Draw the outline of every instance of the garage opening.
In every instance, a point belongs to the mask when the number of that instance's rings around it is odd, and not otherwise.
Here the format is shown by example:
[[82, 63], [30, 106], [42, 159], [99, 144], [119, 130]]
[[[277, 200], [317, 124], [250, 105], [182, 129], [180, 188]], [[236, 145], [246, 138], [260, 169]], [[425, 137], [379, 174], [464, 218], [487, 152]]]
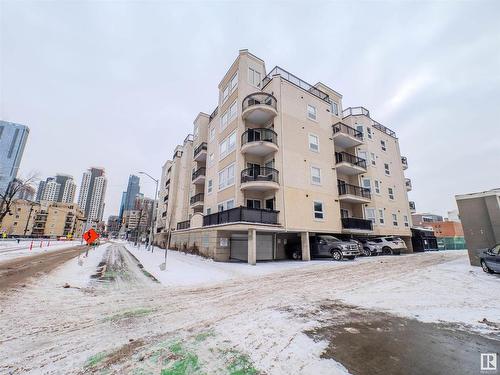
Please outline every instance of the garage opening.
[[[256, 261], [275, 260], [275, 235], [272, 233], [257, 232], [256, 243]], [[244, 233], [236, 233], [231, 235], [230, 244], [230, 258], [235, 260], [248, 261], [248, 234]]]

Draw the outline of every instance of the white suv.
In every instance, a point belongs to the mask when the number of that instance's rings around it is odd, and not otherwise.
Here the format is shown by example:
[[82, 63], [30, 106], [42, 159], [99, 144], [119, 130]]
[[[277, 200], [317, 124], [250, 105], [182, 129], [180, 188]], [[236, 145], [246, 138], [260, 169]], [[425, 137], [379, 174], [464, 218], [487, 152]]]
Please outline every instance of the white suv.
[[393, 255], [400, 255], [401, 250], [407, 250], [407, 247], [405, 243], [401, 238], [397, 237], [392, 237], [381, 237], [373, 239], [370, 239], [370, 241], [374, 242], [382, 248], [382, 254], [388, 255], [392, 254]]

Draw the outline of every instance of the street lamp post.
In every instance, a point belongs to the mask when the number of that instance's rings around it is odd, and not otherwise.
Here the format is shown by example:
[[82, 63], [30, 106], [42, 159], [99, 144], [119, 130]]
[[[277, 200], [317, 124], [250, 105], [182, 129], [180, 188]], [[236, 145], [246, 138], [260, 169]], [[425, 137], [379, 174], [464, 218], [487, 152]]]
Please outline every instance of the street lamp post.
[[158, 189], [159, 180], [152, 177], [152, 176], [145, 172], [139, 172], [139, 174], [141, 174], [145, 175], [155, 182], [155, 193], [153, 202], [151, 210], [151, 226], [149, 240], [149, 245], [151, 249], [152, 253], [153, 251], [153, 236], [154, 228], [156, 221], [156, 217], [154, 214], [155, 206], [157, 201]]

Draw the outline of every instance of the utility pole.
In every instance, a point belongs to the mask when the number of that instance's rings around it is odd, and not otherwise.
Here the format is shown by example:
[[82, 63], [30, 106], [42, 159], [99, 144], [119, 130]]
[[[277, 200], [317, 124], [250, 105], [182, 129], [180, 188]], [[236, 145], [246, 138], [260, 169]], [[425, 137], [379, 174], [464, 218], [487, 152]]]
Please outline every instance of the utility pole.
[[153, 199], [153, 203], [151, 209], [151, 225], [149, 239], [149, 244], [150, 248], [153, 253], [153, 237], [154, 229], [156, 221], [156, 216], [154, 215], [155, 211], [155, 206], [157, 203], [158, 188], [159, 180], [152, 177], [152, 176], [145, 172], [139, 172], [139, 174], [141, 174], [145, 175], [155, 182], [156, 185], [155, 190], [155, 194]]

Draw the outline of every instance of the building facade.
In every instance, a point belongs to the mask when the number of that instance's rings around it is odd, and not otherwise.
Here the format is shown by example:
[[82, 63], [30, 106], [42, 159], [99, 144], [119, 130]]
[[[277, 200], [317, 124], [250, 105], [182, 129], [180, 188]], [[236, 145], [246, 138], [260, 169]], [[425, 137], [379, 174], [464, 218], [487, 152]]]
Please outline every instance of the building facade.
[[121, 200], [119, 216], [121, 219], [123, 216], [123, 211], [130, 210], [134, 209], [135, 201], [136, 197], [140, 194], [140, 178], [134, 175], [130, 175], [128, 180], [127, 189], [126, 191], [122, 193], [122, 200]]
[[456, 195], [456, 200], [467, 246], [470, 261], [471, 265], [480, 266], [479, 254], [486, 249], [492, 247], [500, 242], [500, 187], [489, 191], [460, 195]]
[[96, 168], [92, 167], [83, 174], [78, 200], [78, 204], [84, 212], [85, 216], [89, 223], [97, 223], [102, 221], [105, 203], [105, 197], [107, 182], [104, 169], [102, 168]]
[[72, 176], [62, 174], [58, 174], [54, 177], [49, 177], [44, 181], [40, 181], [36, 197], [36, 201], [39, 202], [43, 201], [50, 202], [73, 203], [74, 201], [76, 190], [76, 185], [74, 181]]
[[121, 224], [120, 216], [112, 215], [108, 217], [106, 228], [106, 233], [107, 231], [108, 235], [113, 237], [117, 236], [120, 230]]
[[435, 214], [429, 213], [416, 213], [411, 215], [412, 217], [412, 222], [414, 226], [419, 226], [424, 227], [429, 224], [435, 222], [442, 222], [444, 221], [443, 216]]
[[200, 113], [195, 120], [190, 153], [185, 149], [180, 157], [174, 154], [162, 183], [162, 199], [166, 201], [166, 222], [159, 232], [172, 231], [171, 246], [177, 248], [190, 248], [218, 260], [238, 259], [254, 264], [257, 260], [284, 259], [287, 244], [297, 242], [302, 244], [303, 259], [309, 259], [309, 237], [321, 233], [349, 236], [397, 235], [404, 239], [411, 250], [411, 224], [410, 209], [407, 193], [411, 188], [411, 181], [403, 174], [409, 163], [401, 155], [396, 134], [373, 119], [364, 107], [343, 108], [342, 95], [322, 83], [312, 85], [277, 66], [268, 73], [262, 60], [243, 49], [219, 84], [219, 103], [211, 115]]
[[6, 190], [10, 182], [16, 178], [29, 133], [29, 129], [27, 126], [10, 122], [2, 121], [0, 119], [0, 194], [3, 194]]

